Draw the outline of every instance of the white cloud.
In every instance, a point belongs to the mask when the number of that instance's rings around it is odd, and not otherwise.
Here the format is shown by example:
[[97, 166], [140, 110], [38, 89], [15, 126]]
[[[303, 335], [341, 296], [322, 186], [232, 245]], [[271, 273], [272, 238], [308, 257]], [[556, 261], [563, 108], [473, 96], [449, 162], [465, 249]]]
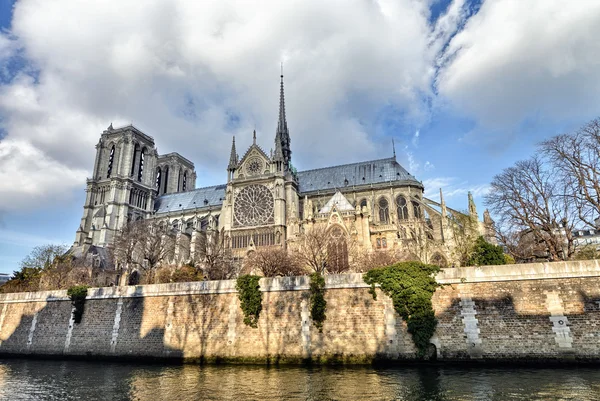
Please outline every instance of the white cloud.
[[0, 206], [6, 210], [27, 209], [38, 208], [70, 197], [71, 191], [76, 187], [81, 188], [86, 176], [85, 170], [65, 168], [63, 164], [51, 158], [38, 149], [34, 147], [28, 142], [9, 138], [0, 142], [0, 195]]
[[[464, 205], [465, 209], [467, 206], [467, 195], [470, 191], [476, 199], [485, 195], [489, 190], [489, 184], [472, 184], [467, 181], [461, 181], [456, 177], [435, 177], [422, 181], [425, 188], [425, 197], [429, 198], [433, 200], [439, 201], [439, 192], [441, 188], [445, 200], [453, 202], [459, 205]], [[464, 197], [464, 203], [462, 200]]]
[[499, 129], [495, 134], [506, 135], [506, 128], [514, 127], [529, 118], [542, 119], [555, 122], [570, 118], [585, 119], [593, 117], [597, 114], [600, 101], [600, 42], [596, 39], [600, 34], [600, 2], [593, 0], [563, 1], [554, 0], [498, 0], [484, 2], [479, 12], [468, 20], [464, 28], [452, 38], [449, 45], [439, 61], [442, 66], [437, 81], [439, 92], [450, 105], [453, 111], [472, 117], [486, 129]]
[[[243, 153], [256, 126], [259, 142], [267, 152], [273, 143], [277, 115], [279, 62], [285, 61], [287, 115], [292, 138], [293, 162], [301, 169], [380, 157], [389, 147], [378, 122], [383, 109], [395, 110], [394, 125], [407, 135], [406, 141], [415, 148], [427, 142], [421, 127], [429, 121], [432, 103], [471, 117], [479, 124], [468, 137], [507, 136], [515, 125], [531, 116], [553, 120], [565, 118], [586, 118], [596, 112], [600, 99], [600, 41], [600, 5], [597, 1], [515, 0], [484, 1], [479, 12], [473, 16], [466, 0], [454, 0], [432, 27], [428, 22], [430, 1], [400, 0], [271, 1], [115, 0], [84, 2], [77, 0], [17, 0], [10, 33], [0, 33], [0, 69], [10, 82], [0, 83], [0, 127], [7, 136], [0, 140], [0, 177], [10, 176], [11, 186], [1, 182], [0, 211], [31, 207], [32, 203], [64, 198], [71, 190], [84, 188], [84, 177], [91, 174], [96, 143], [102, 130], [112, 122], [115, 126], [132, 123], [155, 138], [161, 153], [177, 151], [195, 162], [201, 186], [224, 181], [231, 136], [236, 135], [239, 152]], [[419, 161], [407, 147], [405, 158], [412, 174], [433, 169], [433, 163]], [[7, 64], [16, 55], [28, 63], [20, 74], [8, 73]], [[27, 184], [12, 186], [27, 177]]]
[[[20, 0], [16, 3], [11, 34], [17, 42], [0, 35], [0, 58], [9, 56], [1, 49], [19, 47], [36, 75], [18, 74], [11, 82], [0, 87], [1, 126], [8, 134], [0, 163], [0, 173], [29, 166], [32, 158], [47, 167], [29, 177], [30, 188], [12, 187], [0, 197], [0, 209], [17, 208], [26, 197], [60, 196], [61, 191], [83, 187], [84, 170], [90, 176], [98, 134], [112, 121], [115, 125], [132, 123], [154, 137], [161, 153], [177, 151], [194, 161], [203, 185], [224, 180], [231, 135], [237, 135], [240, 152], [250, 143], [252, 130], [256, 125], [260, 144], [268, 150], [273, 144], [277, 116], [279, 62], [285, 60], [287, 111], [295, 162], [300, 169], [375, 157], [381, 148], [372, 136], [374, 117], [384, 105], [391, 104], [406, 116], [407, 121], [418, 121], [424, 116], [421, 95], [430, 91], [433, 55], [428, 44], [427, 4], [410, 0], [394, 1], [242, 1], [202, 2], [190, 0], [107, 0], [100, 2]], [[60, 171], [61, 183], [47, 184]]]

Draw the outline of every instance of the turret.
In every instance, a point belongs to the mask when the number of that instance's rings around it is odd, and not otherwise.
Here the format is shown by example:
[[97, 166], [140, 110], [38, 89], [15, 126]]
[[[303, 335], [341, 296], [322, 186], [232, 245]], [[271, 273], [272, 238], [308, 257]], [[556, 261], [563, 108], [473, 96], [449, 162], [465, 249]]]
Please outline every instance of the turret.
[[234, 171], [238, 168], [239, 160], [239, 158], [236, 151], [235, 140], [235, 135], [232, 140], [232, 144], [229, 162], [227, 170], [228, 170], [228, 180], [229, 180], [233, 179], [233, 175]]

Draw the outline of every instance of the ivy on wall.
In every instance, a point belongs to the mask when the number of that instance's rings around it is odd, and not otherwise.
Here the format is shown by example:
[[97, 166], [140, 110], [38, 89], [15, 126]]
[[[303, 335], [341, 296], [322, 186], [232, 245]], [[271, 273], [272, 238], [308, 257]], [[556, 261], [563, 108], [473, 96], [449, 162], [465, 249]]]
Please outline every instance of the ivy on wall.
[[262, 309], [262, 293], [260, 289], [259, 281], [261, 277], [254, 275], [242, 275], [237, 278], [236, 285], [241, 308], [244, 314], [244, 323], [251, 327], [256, 328], [260, 313]]
[[320, 273], [316, 272], [310, 275], [310, 284], [309, 288], [310, 292], [310, 305], [311, 317], [315, 326], [322, 332], [323, 324], [326, 319], [326, 311], [327, 303], [324, 297], [325, 287], [325, 281], [323, 276]]
[[370, 270], [363, 277], [364, 281], [371, 286], [371, 293], [376, 300], [375, 284], [379, 284], [382, 291], [392, 298], [395, 310], [407, 324], [408, 330], [417, 348], [417, 355], [422, 358], [426, 355], [430, 340], [434, 333], [437, 325], [432, 304], [432, 296], [439, 285], [434, 278], [434, 274], [440, 271], [440, 267], [416, 262], [402, 262], [387, 267]]
[[71, 287], [67, 290], [67, 294], [71, 300], [74, 311], [73, 313], [74, 317], [74, 321], [77, 325], [81, 322], [84, 311], [86, 297], [89, 286], [85, 285], [80, 285]]

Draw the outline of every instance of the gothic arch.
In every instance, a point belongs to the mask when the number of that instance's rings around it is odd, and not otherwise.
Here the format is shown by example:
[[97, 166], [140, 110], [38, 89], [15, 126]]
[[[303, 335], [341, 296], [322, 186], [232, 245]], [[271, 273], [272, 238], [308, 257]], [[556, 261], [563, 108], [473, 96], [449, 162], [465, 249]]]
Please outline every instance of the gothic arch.
[[380, 224], [381, 223], [388, 224], [390, 221], [389, 206], [389, 202], [387, 198], [388, 197], [382, 196], [378, 199], [377, 203], [378, 215]]
[[141, 182], [143, 177], [144, 166], [145, 162], [145, 157], [147, 153], [147, 148], [143, 147], [141, 151], [140, 151], [138, 163], [137, 174], [137, 181]]
[[397, 213], [399, 221], [400, 220], [407, 220], [409, 217], [408, 207], [406, 199], [403, 195], [399, 195], [396, 199]]
[[438, 266], [443, 268], [448, 267], [448, 263], [446, 258], [440, 253], [439, 252], [435, 252], [431, 258], [431, 263]]
[[421, 207], [419, 202], [413, 200], [411, 203], [412, 203], [413, 209], [413, 214], [416, 219], [421, 219], [423, 215], [422, 214]]
[[106, 178], [110, 178], [111, 176], [114, 164], [114, 159], [115, 157], [116, 147], [114, 143], [113, 144], [109, 144], [109, 150], [110, 148], [107, 167], [107, 171]]
[[131, 167], [130, 174], [131, 177], [134, 177], [136, 170], [136, 165], [139, 158], [140, 145], [137, 143], [135, 143], [134, 147]]
[[330, 226], [327, 232], [328, 236], [327, 255], [327, 270], [331, 273], [340, 273], [349, 270], [348, 251], [348, 243], [347, 234], [343, 227], [337, 224]]
[[162, 170], [160, 166], [156, 168], [156, 176], [155, 187], [156, 185], [158, 195], [162, 195], [161, 191], [162, 190], [161, 186], [163, 177], [162, 176]]

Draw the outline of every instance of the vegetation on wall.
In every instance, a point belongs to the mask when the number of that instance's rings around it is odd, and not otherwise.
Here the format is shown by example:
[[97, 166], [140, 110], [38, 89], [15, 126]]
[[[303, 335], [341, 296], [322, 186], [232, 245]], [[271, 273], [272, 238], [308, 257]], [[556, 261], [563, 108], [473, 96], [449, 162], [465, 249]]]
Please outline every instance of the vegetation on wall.
[[395, 310], [407, 323], [408, 329], [417, 348], [418, 356], [422, 358], [426, 355], [430, 340], [434, 333], [437, 325], [432, 304], [432, 296], [439, 285], [433, 275], [441, 270], [438, 266], [430, 265], [419, 262], [402, 262], [387, 267], [370, 270], [363, 276], [366, 283], [371, 285], [371, 293], [376, 300], [375, 284], [378, 284], [383, 292], [392, 298]]
[[506, 264], [506, 260], [502, 246], [497, 246], [489, 243], [480, 235], [476, 240], [469, 258], [467, 262], [468, 266], [500, 265]]
[[241, 303], [241, 308], [244, 314], [244, 323], [251, 327], [256, 328], [260, 313], [262, 309], [262, 293], [260, 289], [259, 281], [261, 277], [254, 275], [242, 275], [237, 278], [236, 285], [236, 289], [239, 291], [238, 296]]
[[81, 322], [84, 311], [85, 303], [87, 292], [89, 287], [85, 285], [80, 285], [71, 287], [67, 290], [67, 294], [71, 300], [74, 311], [73, 313], [74, 317], [74, 322], [78, 324]]
[[316, 272], [310, 275], [310, 307], [311, 317], [315, 326], [322, 332], [323, 324], [326, 319], [326, 311], [327, 303], [324, 297], [325, 285], [324, 277], [320, 273]]

